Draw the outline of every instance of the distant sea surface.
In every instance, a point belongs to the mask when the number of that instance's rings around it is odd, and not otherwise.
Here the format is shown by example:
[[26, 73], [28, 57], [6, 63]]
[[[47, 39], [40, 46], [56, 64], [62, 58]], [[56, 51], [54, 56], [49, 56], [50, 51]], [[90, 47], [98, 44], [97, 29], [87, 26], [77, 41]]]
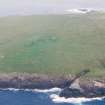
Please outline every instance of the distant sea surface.
[[[85, 99], [79, 99], [81, 98], [76, 99], [72, 99], [58, 98], [58, 96], [57, 96], [60, 90], [61, 89], [53, 89], [49, 91], [45, 90], [44, 91], [38, 90], [31, 91], [27, 90], [26, 91], [22, 90], [15, 90], [11, 89], [9, 90], [0, 90], [0, 105], [105, 105], [105, 101], [104, 97], [103, 99], [99, 98], [101, 99], [87, 100], [85, 102]], [[55, 100], [54, 98], [55, 95]]]

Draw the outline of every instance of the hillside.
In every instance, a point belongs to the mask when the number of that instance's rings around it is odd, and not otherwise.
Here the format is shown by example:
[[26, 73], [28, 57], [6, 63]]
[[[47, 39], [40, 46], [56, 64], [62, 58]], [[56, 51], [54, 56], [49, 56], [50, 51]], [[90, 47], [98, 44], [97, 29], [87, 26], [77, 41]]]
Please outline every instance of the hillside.
[[104, 66], [105, 62], [105, 14], [103, 13], [88, 13], [90, 14], [66, 15], [48, 15], [26, 16], [18, 16], [4, 17], [0, 18], [0, 71], [3, 72], [28, 72], [33, 73], [31, 72], [40, 73], [46, 73], [59, 74], [74, 73], [82, 69], [87, 69], [87, 68], [91, 69], [91, 73], [90, 76], [100, 76], [105, 75], [105, 70]]

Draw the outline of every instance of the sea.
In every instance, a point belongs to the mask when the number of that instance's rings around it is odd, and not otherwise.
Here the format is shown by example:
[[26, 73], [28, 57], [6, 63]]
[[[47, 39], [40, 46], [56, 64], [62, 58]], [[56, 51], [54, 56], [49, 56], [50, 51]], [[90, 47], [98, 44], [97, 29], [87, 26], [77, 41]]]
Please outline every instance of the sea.
[[67, 98], [67, 99], [63, 97], [59, 97], [59, 92], [60, 94], [61, 89], [57, 88], [49, 89], [50, 90], [45, 89], [47, 90], [43, 90], [33, 89], [34, 90], [24, 89], [26, 90], [20, 89], [22, 90], [10, 88], [8, 89], [0, 89], [0, 105], [105, 105], [105, 99], [104, 97], [98, 98], [82, 98], [84, 97], [80, 98], [82, 97], [78, 98]]

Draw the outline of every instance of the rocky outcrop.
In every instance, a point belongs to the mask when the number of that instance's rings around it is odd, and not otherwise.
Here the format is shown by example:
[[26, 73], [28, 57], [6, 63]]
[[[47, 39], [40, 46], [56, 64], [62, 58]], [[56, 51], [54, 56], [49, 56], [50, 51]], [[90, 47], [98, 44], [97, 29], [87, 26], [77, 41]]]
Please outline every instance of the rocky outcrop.
[[88, 79], [88, 81], [84, 80], [84, 82], [82, 81], [77, 82], [73, 83], [76, 84], [70, 87], [65, 88], [61, 91], [60, 96], [60, 97], [64, 97], [68, 98], [73, 97], [84, 97], [89, 98], [100, 97], [105, 96], [105, 83], [103, 82], [101, 82], [93, 80], [89, 81]]

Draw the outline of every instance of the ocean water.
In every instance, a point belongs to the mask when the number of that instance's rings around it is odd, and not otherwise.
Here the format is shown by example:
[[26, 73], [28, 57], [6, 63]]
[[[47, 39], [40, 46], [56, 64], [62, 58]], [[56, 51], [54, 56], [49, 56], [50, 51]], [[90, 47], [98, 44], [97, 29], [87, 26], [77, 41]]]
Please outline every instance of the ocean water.
[[81, 98], [75, 99], [77, 98], [71, 98], [67, 99], [58, 97], [58, 95], [61, 90], [56, 88], [49, 90], [36, 90], [38, 89], [32, 90], [24, 90], [12, 89], [0, 90], [0, 105], [105, 105], [105, 99], [103, 98], [89, 99]]

